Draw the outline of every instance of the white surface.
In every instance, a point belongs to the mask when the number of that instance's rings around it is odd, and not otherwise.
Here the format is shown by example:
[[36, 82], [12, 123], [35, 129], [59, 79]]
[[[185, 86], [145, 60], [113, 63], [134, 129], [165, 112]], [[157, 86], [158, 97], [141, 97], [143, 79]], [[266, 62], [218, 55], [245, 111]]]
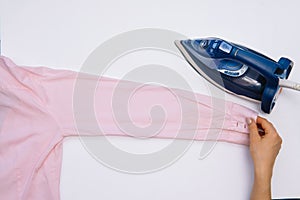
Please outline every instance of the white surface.
[[[218, 36], [254, 48], [274, 58], [287, 55], [294, 60], [295, 64], [290, 79], [300, 81], [299, 54], [300, 36], [299, 21], [299, 1], [258, 1], [242, 1], [234, 0], [226, 1], [190, 0], [180, 1], [162, 0], [141, 1], [137, 0], [119, 1], [74, 0], [70, 1], [0, 0], [2, 54], [14, 60], [19, 65], [38, 65], [77, 70], [89, 55], [99, 44], [117, 34], [134, 29], [148, 27], [162, 28], [176, 31], [191, 37]], [[194, 142], [192, 146], [181, 159], [169, 167], [155, 173], [140, 175], [134, 175], [117, 172], [105, 167], [92, 158], [85, 150], [77, 138], [72, 138], [65, 141], [61, 179], [61, 199], [142, 199], [248, 199], [250, 193], [252, 181], [252, 162], [247, 147], [225, 143], [218, 143], [210, 155], [204, 160], [198, 160], [202, 142]], [[274, 123], [283, 138], [283, 145], [273, 173], [273, 197], [300, 197], [300, 134], [299, 129], [300, 93], [285, 90], [281, 95], [277, 105], [272, 114], [265, 117]], [[168, 144], [167, 140], [132, 140], [128, 138], [111, 138], [117, 143], [130, 147], [147, 146], [151, 148]], [[188, 75], [195, 86], [202, 82], [195, 73], [191, 70]], [[257, 110], [256, 105], [229, 96], [228, 99], [248, 106]]]

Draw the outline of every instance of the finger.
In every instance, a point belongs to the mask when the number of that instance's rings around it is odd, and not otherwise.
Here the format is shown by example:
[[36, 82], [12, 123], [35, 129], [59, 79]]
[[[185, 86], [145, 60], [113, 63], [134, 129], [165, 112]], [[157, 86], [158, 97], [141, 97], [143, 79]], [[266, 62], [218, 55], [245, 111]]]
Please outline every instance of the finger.
[[250, 144], [254, 142], [259, 141], [261, 138], [258, 131], [257, 126], [254, 120], [252, 119], [247, 119], [248, 127], [249, 130]]
[[277, 132], [276, 131], [273, 125], [266, 119], [258, 116], [256, 122], [263, 130], [265, 133], [265, 134], [273, 132]]

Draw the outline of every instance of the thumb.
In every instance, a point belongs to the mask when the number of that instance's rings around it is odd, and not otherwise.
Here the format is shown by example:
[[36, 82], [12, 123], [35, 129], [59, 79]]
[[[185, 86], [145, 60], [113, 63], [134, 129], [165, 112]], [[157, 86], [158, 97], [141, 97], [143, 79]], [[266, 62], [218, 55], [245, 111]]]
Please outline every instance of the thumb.
[[250, 143], [257, 141], [259, 141], [261, 138], [259, 134], [257, 126], [254, 120], [252, 119], [247, 119], [249, 134], [250, 139]]

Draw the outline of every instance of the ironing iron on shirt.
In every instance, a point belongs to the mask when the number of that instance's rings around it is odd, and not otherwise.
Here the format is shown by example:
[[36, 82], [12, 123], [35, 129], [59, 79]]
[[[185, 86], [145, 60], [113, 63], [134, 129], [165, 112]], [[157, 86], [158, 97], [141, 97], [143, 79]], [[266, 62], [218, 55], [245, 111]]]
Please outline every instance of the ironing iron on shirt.
[[278, 62], [277, 62], [257, 52], [246, 47], [217, 38], [205, 38], [203, 39], [187, 40], [175, 41], [175, 43], [185, 58], [198, 73], [214, 85], [227, 92], [252, 101], [261, 102], [261, 108], [263, 112], [268, 113], [272, 111], [281, 88], [284, 87], [300, 91], [300, 84], [287, 80], [294, 64], [289, 58], [281, 57]]

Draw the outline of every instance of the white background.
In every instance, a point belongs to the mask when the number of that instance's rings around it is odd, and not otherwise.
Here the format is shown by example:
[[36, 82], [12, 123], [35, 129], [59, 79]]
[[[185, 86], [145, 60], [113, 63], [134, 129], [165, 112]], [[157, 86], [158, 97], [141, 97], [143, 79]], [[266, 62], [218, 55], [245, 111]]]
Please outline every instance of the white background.
[[[192, 38], [197, 37], [216, 36], [251, 47], [277, 60], [281, 56], [289, 56], [296, 64], [289, 79], [300, 81], [300, 53], [299, 1], [259, 0], [246, 1], [234, 0], [223, 1], [195, 0], [176, 1], [172, 0], [153, 0], [149, 1], [133, 0], [122, 1], [112, 0], [108, 1], [84, 0], [47, 1], [27, 0], [1, 0], [0, 8], [1, 12], [1, 30], [2, 54], [10, 58], [19, 65], [40, 66], [78, 70], [90, 53], [99, 45], [106, 40], [117, 34], [139, 28], [152, 27], [173, 30]], [[174, 164], [164, 169], [154, 173], [139, 175], [120, 173], [104, 166], [91, 157], [81, 144], [79, 139], [74, 137], [65, 141], [61, 177], [61, 199], [142, 199], [248, 199], [251, 191], [253, 169], [248, 147], [240, 145], [219, 142], [211, 153], [203, 160], [198, 159], [203, 142], [194, 142], [190, 149]], [[300, 119], [300, 94], [293, 91], [284, 90], [279, 99], [274, 111], [269, 115], [263, 115], [273, 122], [283, 139], [283, 145], [277, 160], [273, 174], [272, 189], [273, 197], [300, 197], [300, 133], [299, 129]], [[168, 144], [168, 141], [156, 139], [147, 141], [135, 140], [128, 138], [113, 138], [114, 143], [137, 152], [140, 146], [147, 146], [151, 149]], [[203, 83], [200, 77], [185, 63], [188, 76], [200, 93], [197, 85]], [[259, 106], [228, 95], [228, 99], [245, 105], [257, 111]]]

